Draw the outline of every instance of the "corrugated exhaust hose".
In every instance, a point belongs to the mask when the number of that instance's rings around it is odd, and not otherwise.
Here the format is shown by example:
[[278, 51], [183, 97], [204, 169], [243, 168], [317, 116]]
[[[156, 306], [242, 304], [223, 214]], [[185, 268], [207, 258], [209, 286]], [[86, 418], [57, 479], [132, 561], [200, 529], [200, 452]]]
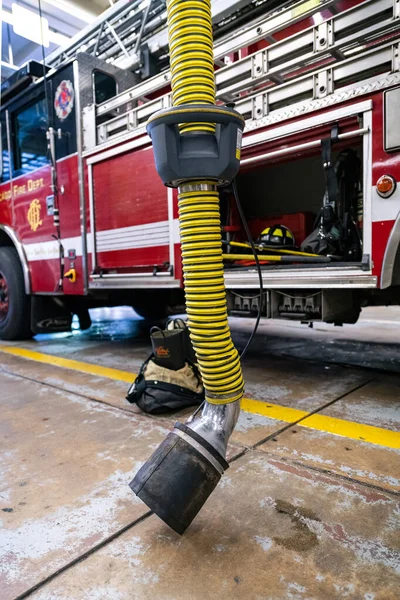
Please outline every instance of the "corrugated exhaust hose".
[[188, 326], [206, 392], [206, 401], [200, 416], [195, 415], [184, 425], [177, 423], [174, 429], [136, 475], [130, 485], [133, 491], [161, 518], [181, 535], [196, 515], [217, 484], [227, 465], [225, 457], [228, 440], [237, 422], [244, 386], [239, 355], [232, 342], [229, 327], [224, 279], [218, 185], [227, 185], [239, 170], [243, 117], [231, 109], [215, 106], [215, 87], [211, 11], [211, 0], [167, 0], [167, 8], [172, 90], [174, 108], [161, 111], [150, 119], [147, 128], [152, 138], [157, 170], [166, 185], [178, 188], [179, 218]]
[[190, 335], [196, 354], [206, 393], [207, 401], [214, 404], [223, 404], [241, 399], [244, 385], [238, 353], [231, 339], [227, 315], [226, 295], [224, 282], [219, 204], [219, 198], [216, 185], [211, 182], [199, 182], [183, 185], [179, 190], [179, 219], [188, 321]]
[[[174, 106], [190, 104], [215, 104], [215, 86], [211, 8], [211, 0], [167, 0], [167, 16], [170, 59], [172, 98]], [[204, 131], [214, 133], [215, 125], [194, 122], [183, 125], [179, 128], [181, 133]]]

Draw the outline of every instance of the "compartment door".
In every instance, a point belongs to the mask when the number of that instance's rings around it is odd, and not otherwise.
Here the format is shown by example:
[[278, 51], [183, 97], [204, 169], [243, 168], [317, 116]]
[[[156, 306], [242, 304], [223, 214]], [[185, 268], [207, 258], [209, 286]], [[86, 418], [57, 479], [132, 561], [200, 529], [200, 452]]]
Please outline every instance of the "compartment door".
[[168, 204], [168, 190], [162, 183], [156, 171], [151, 147], [140, 150], [121, 152], [89, 165], [89, 190], [91, 205], [91, 217], [93, 264], [93, 272], [104, 272], [111, 271], [119, 273], [144, 274], [167, 271], [172, 263], [171, 241], [172, 211]]

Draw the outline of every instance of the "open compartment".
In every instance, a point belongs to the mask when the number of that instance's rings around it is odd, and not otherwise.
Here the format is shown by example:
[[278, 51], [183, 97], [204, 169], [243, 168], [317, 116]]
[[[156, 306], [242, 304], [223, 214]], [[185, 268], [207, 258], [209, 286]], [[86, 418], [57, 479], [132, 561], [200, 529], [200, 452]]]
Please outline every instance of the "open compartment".
[[[327, 188], [332, 185], [332, 175], [324, 167], [323, 155], [320, 143], [311, 148], [305, 143], [305, 148], [296, 152], [287, 143], [287, 153], [276, 145], [265, 154], [268, 158], [244, 165], [237, 178], [237, 185], [240, 201], [254, 241], [258, 243], [264, 243], [264, 249], [259, 252], [260, 259], [264, 256], [277, 257], [261, 264], [264, 271], [327, 269], [334, 267], [362, 269], [368, 268], [364, 254], [363, 224], [365, 207], [363, 184], [366, 157], [363, 134], [332, 142], [331, 149], [331, 163], [336, 173], [337, 195]], [[222, 194], [224, 245], [224, 254], [249, 256], [252, 250], [235, 244], [248, 242], [233, 197], [228, 193]], [[254, 260], [249, 259], [225, 260], [225, 271], [239, 271], [254, 270]], [[288, 239], [279, 244], [277, 239], [288, 230], [293, 236], [293, 246]], [[274, 226], [278, 235], [272, 235]]]

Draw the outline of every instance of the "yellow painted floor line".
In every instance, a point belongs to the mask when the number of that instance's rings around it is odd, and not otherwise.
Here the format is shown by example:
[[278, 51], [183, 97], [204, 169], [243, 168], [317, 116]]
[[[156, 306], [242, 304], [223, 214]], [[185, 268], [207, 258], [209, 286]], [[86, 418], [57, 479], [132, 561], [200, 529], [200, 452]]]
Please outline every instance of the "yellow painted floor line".
[[344, 437], [396, 449], [400, 449], [400, 433], [382, 428], [323, 415], [321, 414], [313, 414], [297, 425], [334, 434]]
[[[263, 401], [243, 397], [240, 407], [246, 412], [257, 414], [273, 419], [289, 423], [304, 419], [297, 425], [304, 427], [333, 434], [352, 439], [364, 441], [373, 444], [396, 449], [400, 449], [400, 433], [386, 429], [345, 420], [319, 414], [315, 414], [308, 416], [308, 412]], [[110, 379], [132, 383], [136, 375], [126, 371], [60, 357], [13, 346], [0, 345], [0, 351], [9, 354], [30, 360]]]
[[303, 427], [338, 435], [348, 438], [396, 449], [400, 449], [400, 433], [382, 428], [327, 416], [318, 413], [308, 416], [308, 412], [247, 398], [242, 398], [241, 407], [244, 411], [291, 423], [303, 419], [305, 419], [296, 425]]
[[306, 417], [309, 413], [309, 412], [296, 409], [275, 404], [272, 403], [244, 397], [241, 402], [241, 409], [247, 412], [264, 416], [289, 423], [295, 422], [302, 418]]
[[57, 356], [42, 353], [12, 346], [6, 346], [0, 345], [0, 351], [9, 354], [35, 361], [86, 373], [115, 380], [124, 381], [131, 384], [136, 375], [129, 372], [93, 364], [64, 358]]

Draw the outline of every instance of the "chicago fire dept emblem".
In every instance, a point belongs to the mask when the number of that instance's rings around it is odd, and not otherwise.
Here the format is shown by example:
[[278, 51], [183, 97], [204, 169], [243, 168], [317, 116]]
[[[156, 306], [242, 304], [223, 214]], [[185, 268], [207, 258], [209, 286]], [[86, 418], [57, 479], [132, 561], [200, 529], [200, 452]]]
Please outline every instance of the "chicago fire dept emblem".
[[42, 221], [40, 217], [41, 215], [41, 207], [40, 203], [38, 199], [34, 199], [31, 203], [27, 213], [27, 218], [31, 228], [35, 232], [38, 228], [38, 227], [42, 225]]
[[74, 89], [71, 81], [67, 80], [63, 80], [59, 85], [55, 93], [54, 103], [54, 107], [56, 112], [57, 117], [61, 120], [66, 119], [71, 112], [73, 107], [74, 101]]

